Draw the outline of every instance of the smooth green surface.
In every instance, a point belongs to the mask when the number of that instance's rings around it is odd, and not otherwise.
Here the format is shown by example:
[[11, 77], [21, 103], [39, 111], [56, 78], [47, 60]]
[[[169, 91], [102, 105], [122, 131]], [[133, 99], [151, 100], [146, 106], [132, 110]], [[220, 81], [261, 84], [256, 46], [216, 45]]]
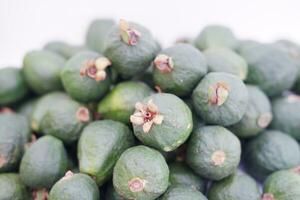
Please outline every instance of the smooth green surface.
[[[113, 181], [114, 187], [118, 193], [126, 199], [147, 200], [153, 200], [157, 198], [161, 195], [167, 190], [169, 177], [169, 170], [166, 162], [163, 156], [157, 151], [148, 147], [140, 145], [130, 148], [123, 153], [120, 158], [117, 162], [114, 169], [113, 176]], [[139, 192], [133, 192], [129, 189], [128, 182], [134, 178], [139, 178], [145, 181], [145, 184], [143, 190]]]
[[181, 185], [176, 185], [178, 186], [173, 186], [169, 188], [165, 194], [159, 199], [162, 200], [207, 200], [207, 199], [202, 193], [197, 190], [194, 189], [187, 186]]
[[300, 141], [300, 96], [296, 96], [290, 95], [285, 97], [279, 98], [277, 99], [272, 102], [272, 107], [274, 118], [272, 122], [271, 127], [275, 129], [280, 130], [290, 135], [299, 141]]
[[300, 175], [298, 171], [298, 173], [293, 171], [283, 170], [285, 171], [279, 171], [274, 173], [267, 178], [264, 184], [264, 187], [263, 192], [265, 193], [272, 194], [275, 199], [276, 200], [298, 200], [300, 196], [300, 186], [299, 188], [300, 182]]
[[157, 148], [159, 150], [168, 152], [174, 150], [186, 141], [190, 134], [192, 130], [193, 126], [192, 118], [192, 114], [189, 108], [181, 99], [176, 96], [172, 94], [164, 93], [158, 93], [146, 98], [142, 101], [145, 105], [151, 100], [158, 108], [159, 114], [163, 115], [164, 119], [160, 125], [153, 124], [149, 132], [145, 133], [142, 125], [133, 124], [134, 133], [137, 138], [143, 143], [150, 146]]
[[270, 123], [272, 119], [272, 112], [271, 103], [267, 96], [265, 94], [259, 87], [252, 85], [247, 85], [247, 89], [249, 96], [249, 101], [247, 107], [246, 112], [241, 120], [237, 123], [231, 126], [230, 125], [230, 130], [238, 136], [238, 137], [243, 138], [247, 138], [252, 137], [258, 134], [266, 128]]
[[40, 95], [53, 91], [61, 90], [62, 86], [60, 78], [60, 72], [64, 66], [66, 61], [65, 58], [58, 54], [54, 53], [50, 51], [42, 50], [37, 51], [32, 51], [26, 54], [23, 61], [23, 70], [25, 79], [31, 89], [36, 93]]
[[245, 161], [245, 166], [251, 175], [260, 180], [264, 180], [268, 175], [275, 171], [295, 167], [300, 164], [300, 149], [299, 145], [295, 139], [288, 135], [279, 131], [271, 130], [263, 132], [256, 137], [252, 139], [246, 144], [243, 152], [243, 156]]
[[35, 106], [37, 102], [37, 98], [32, 98], [28, 100], [19, 105], [16, 110], [19, 114], [21, 114], [26, 117], [30, 120]]
[[81, 51], [88, 50], [88, 48], [84, 46], [77, 46], [68, 44], [64, 42], [58, 41], [55, 41], [47, 43], [44, 47], [45, 50], [51, 51], [60, 55], [68, 59], [77, 53]]
[[[187, 162], [192, 169], [198, 174], [208, 179], [213, 180], [220, 180], [234, 173], [239, 164], [241, 155], [241, 145], [239, 139], [235, 135], [225, 128], [220, 126], [204, 126], [194, 131], [191, 136], [188, 143], [187, 152]], [[213, 154], [218, 151], [221, 151], [225, 153], [225, 157], [224, 162], [218, 165], [215, 165], [212, 158]]]
[[200, 80], [207, 72], [207, 64], [205, 58], [201, 52], [197, 49], [191, 45], [187, 44], [176, 44], [168, 48], [161, 51], [158, 55], [165, 55], [170, 57], [174, 63], [174, 67], [171, 72], [162, 72], [154, 66], [153, 78], [155, 85], [157, 85], [165, 92], [172, 93], [178, 96], [185, 96], [189, 95], [196, 86]]
[[123, 198], [118, 194], [114, 188], [112, 183], [109, 183], [109, 185], [107, 187], [105, 195], [105, 199], [108, 200], [124, 200], [124, 198]]
[[110, 83], [111, 85], [111, 80], [110, 75], [107, 75], [106, 79], [98, 82], [90, 77], [80, 75], [80, 69], [84, 67], [87, 61], [96, 59], [103, 56], [97, 53], [89, 51], [84, 51], [86, 52], [81, 52], [75, 55], [68, 60], [64, 68], [61, 73], [61, 77], [63, 84], [64, 88], [69, 95], [74, 99], [78, 101], [86, 103], [90, 102], [94, 102], [100, 100], [106, 93], [109, 89]]
[[0, 69], [0, 105], [5, 105], [9, 104], [14, 103], [24, 98], [27, 94], [29, 90], [24, 78], [21, 70], [17, 68], [9, 67], [4, 68]]
[[123, 82], [116, 85], [108, 94], [108, 95], [103, 98], [98, 105], [98, 113], [100, 113], [101, 117], [118, 121], [125, 123], [130, 123], [129, 119], [135, 109], [136, 102], [139, 102], [153, 93], [152, 89], [147, 85], [141, 82], [133, 81], [126, 81], [128, 82]]
[[204, 28], [196, 38], [194, 42], [196, 47], [200, 49], [201, 50], [203, 50], [214, 47], [227, 47], [225, 48], [235, 49], [238, 44], [238, 42], [233, 33], [230, 29], [224, 26], [220, 25], [209, 25]]
[[63, 178], [61, 179], [57, 182], [55, 184], [52, 188], [49, 194], [49, 200], [100, 200], [100, 196], [98, 187], [94, 180], [90, 177], [84, 174], [75, 174], [70, 177]]
[[132, 133], [130, 129], [125, 125], [119, 122], [114, 121], [110, 120], [102, 120], [100, 121], [96, 121], [92, 123], [85, 127], [80, 138], [78, 145], [78, 155], [80, 172], [88, 174], [95, 177], [96, 181], [98, 185], [102, 185], [108, 178], [110, 178], [115, 164], [119, 158], [122, 153], [129, 147], [134, 145], [134, 138]]
[[0, 174], [0, 199], [3, 200], [28, 200], [30, 199], [30, 195], [26, 187], [22, 182], [18, 174], [12, 173], [2, 173], [4, 174]]
[[139, 37], [136, 45], [131, 46], [124, 42], [121, 38], [119, 25], [116, 25], [111, 28], [106, 38], [105, 49], [104, 53], [106, 57], [108, 57], [113, 63], [112, 67], [117, 70], [121, 77], [127, 79], [137, 75], [146, 70], [150, 65], [159, 50], [157, 43], [148, 29], [140, 25], [135, 23], [129, 22], [129, 27], [140, 32], [141, 36]]
[[259, 186], [253, 178], [244, 173], [240, 172], [236, 172], [236, 173], [224, 179], [217, 182], [213, 182], [209, 190], [208, 195], [208, 199], [211, 200], [261, 200], [261, 193], [259, 187]]
[[62, 142], [52, 136], [43, 136], [36, 141], [25, 153], [22, 159], [20, 166], [20, 175], [22, 180], [28, 187], [35, 188], [49, 188], [59, 179], [64, 175], [67, 169], [67, 154]]
[[[226, 73], [222, 72], [211, 72], [206, 75], [201, 81], [195, 89], [192, 96], [194, 106], [196, 113], [202, 117], [205, 122], [212, 124], [216, 124], [226, 126], [234, 124], [241, 120], [246, 111], [248, 102], [248, 93], [245, 84], [238, 77], [231, 74]], [[222, 105], [210, 104], [209, 99], [209, 92], [210, 88], [219, 83], [226, 84], [228, 88], [228, 97]]]

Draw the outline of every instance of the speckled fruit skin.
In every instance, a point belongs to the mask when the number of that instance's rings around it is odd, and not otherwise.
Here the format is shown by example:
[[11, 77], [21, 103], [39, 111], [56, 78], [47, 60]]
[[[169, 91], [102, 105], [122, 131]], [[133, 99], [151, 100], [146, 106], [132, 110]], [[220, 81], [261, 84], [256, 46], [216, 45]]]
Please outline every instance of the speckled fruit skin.
[[187, 44], [176, 44], [160, 52], [159, 55], [165, 55], [170, 57], [174, 63], [174, 67], [171, 72], [161, 72], [158, 68], [154, 67], [153, 75], [154, 83], [160, 87], [164, 92], [172, 93], [178, 96], [185, 96], [189, 95], [196, 86], [200, 80], [207, 72], [207, 64], [205, 59], [202, 53], [197, 49], [191, 45]]
[[[225, 128], [220, 126], [204, 126], [194, 131], [191, 136], [188, 143], [187, 152], [187, 162], [194, 171], [201, 176], [211, 180], [220, 180], [234, 173], [239, 164], [241, 155], [241, 145], [239, 139], [235, 135]], [[221, 151], [225, 153], [225, 159], [223, 163], [219, 165], [215, 165], [212, 160], [212, 155], [217, 151]]]
[[81, 51], [89, 50], [88, 49], [88, 48], [84, 46], [77, 46], [68, 44], [64, 42], [58, 41], [55, 41], [47, 43], [44, 47], [45, 50], [51, 51], [60, 55], [67, 59], [68, 59], [77, 53]]
[[28, 200], [30, 199], [28, 191], [26, 190], [26, 186], [22, 183], [18, 174], [12, 173], [2, 173], [4, 174], [0, 174], [0, 199], [3, 200]]
[[110, 19], [99, 19], [92, 21], [91, 24], [90, 24], [86, 34], [86, 43], [88, 47], [92, 50], [97, 52], [102, 53], [104, 52], [105, 44], [105, 40], [107, 35], [110, 30], [115, 24], [114, 20]]
[[247, 85], [247, 88], [249, 96], [249, 100], [246, 112], [241, 120], [237, 123], [229, 127], [230, 130], [236, 135], [240, 138], [247, 138], [252, 137], [258, 134], [266, 128], [270, 123], [272, 119], [272, 112], [271, 103], [267, 96], [264, 93], [259, 87], [252, 85]]
[[207, 200], [207, 198], [200, 192], [199, 191], [184, 185], [174, 185], [176, 186], [171, 186], [167, 191], [160, 199], [161, 200]]
[[137, 75], [146, 70], [150, 65], [159, 50], [157, 43], [153, 37], [149, 30], [140, 25], [135, 23], [129, 22], [129, 26], [133, 29], [139, 31], [141, 34], [136, 45], [130, 46], [123, 41], [120, 36], [120, 31], [119, 26], [116, 25], [112, 27], [108, 34], [106, 38], [104, 55], [112, 61], [112, 67], [117, 70], [121, 77], [127, 79]]
[[220, 47], [216, 47], [218, 48], [211, 48], [204, 51], [204, 54], [208, 64], [208, 71], [213, 72], [226, 72], [237, 76], [244, 80], [246, 79], [248, 72], [248, 66], [245, 60], [239, 55], [232, 50], [231, 50], [227, 48]]
[[21, 115], [17, 114], [9, 113], [1, 114], [0, 115], [0, 169], [0, 173], [5, 172], [15, 171], [17, 168], [22, 157], [24, 150], [25, 143], [28, 141], [31, 135], [29, 124], [26, 118]]
[[232, 49], [235, 49], [238, 43], [238, 42], [233, 33], [230, 29], [224, 26], [218, 25], [211, 25], [206, 27], [202, 30], [202, 31], [197, 37], [194, 42], [196, 47], [200, 49], [201, 50], [203, 50], [214, 47], [224, 47]]
[[22, 159], [20, 166], [20, 175], [22, 180], [28, 187], [35, 188], [49, 188], [59, 179], [64, 175], [67, 169], [67, 154], [62, 142], [52, 136], [44, 136], [36, 141], [25, 153]]
[[80, 121], [77, 116], [77, 111], [82, 108], [88, 109], [86, 107], [75, 101], [67, 98], [68, 99], [61, 99], [55, 102], [55, 106], [48, 107], [47, 111], [42, 117], [40, 125], [41, 132], [46, 135], [51, 135], [57, 137], [65, 143], [69, 144], [74, 142], [78, 140], [80, 136], [81, 132], [85, 125], [89, 123], [93, 119], [89, 110], [87, 121]]
[[118, 121], [125, 123], [129, 123], [130, 115], [134, 112], [135, 108], [135, 102], [141, 101], [145, 98], [149, 96], [153, 93], [152, 89], [147, 85], [141, 82], [133, 81], [126, 81], [128, 82], [123, 82], [116, 85], [100, 102], [98, 106], [98, 113], [100, 113], [101, 117]]
[[213, 182], [209, 190], [208, 195], [208, 199], [211, 200], [261, 200], [261, 193], [258, 185], [254, 179], [246, 174], [241, 172], [236, 172], [236, 173], [224, 179], [217, 182]]
[[13, 67], [8, 67], [0, 69], [0, 105], [5, 105], [9, 104], [14, 103], [22, 99], [27, 95], [28, 91], [28, 87], [26, 83], [21, 70]]
[[[168, 166], [163, 156], [157, 151], [148, 147], [140, 145], [130, 148], [123, 153], [120, 158], [117, 162], [114, 169], [113, 176], [113, 181], [114, 187], [118, 193], [126, 199], [147, 200], [153, 200], [157, 198], [161, 195], [167, 190], [169, 177], [169, 171]], [[130, 189], [128, 183], [134, 178], [139, 178], [145, 181], [145, 184], [143, 190], [139, 192], [132, 192]]]
[[[201, 81], [195, 89], [192, 96], [194, 106], [196, 113], [202, 117], [204, 121], [208, 123], [221, 125], [228, 126], [236, 123], [241, 120], [246, 111], [248, 102], [248, 93], [245, 84], [238, 77], [231, 74], [226, 73], [222, 72], [211, 72], [206, 75]], [[210, 104], [209, 101], [209, 88], [218, 83], [225, 83], [229, 88], [229, 94], [225, 102], [221, 106]]]
[[290, 58], [295, 62], [298, 68], [298, 76], [296, 81], [292, 89], [292, 90], [298, 94], [300, 94], [300, 48], [299, 44], [297, 44], [291, 41], [287, 40], [279, 40], [274, 43], [274, 45], [282, 50], [286, 53], [287, 53]]
[[153, 124], [153, 125], [148, 133], [144, 133], [142, 125], [137, 125], [133, 124], [134, 133], [137, 138], [143, 143], [149, 146], [155, 147], [159, 150], [167, 152], [175, 150], [177, 148], [186, 141], [190, 134], [193, 128], [192, 114], [189, 108], [181, 99], [176, 96], [172, 94], [164, 93], [158, 93], [146, 98], [142, 101], [145, 105], [151, 99], [158, 108], [160, 114], [164, 116], [163, 122], [159, 125]]
[[292, 170], [281, 170], [283, 171], [278, 171], [270, 175], [266, 180], [264, 184], [264, 187], [263, 192], [268, 194], [272, 194], [275, 200], [298, 200], [300, 196], [300, 186], [299, 188], [300, 182], [300, 174]]
[[245, 145], [245, 149], [243, 152], [243, 157], [245, 161], [247, 170], [253, 176], [259, 180], [263, 180], [270, 174], [275, 171], [289, 168], [294, 167], [300, 164], [300, 148], [297, 142], [290, 136], [286, 134], [279, 131], [269, 130], [264, 132], [263, 132], [256, 137], [251, 140]]
[[272, 45], [264, 44], [256, 44], [244, 49], [240, 52], [242, 57], [246, 60], [249, 66], [249, 71], [248, 76], [246, 82], [251, 84], [258, 85], [268, 96], [273, 97], [281, 94], [284, 90], [288, 90], [292, 87], [296, 80], [298, 72], [298, 68], [294, 61], [284, 52], [277, 48]]
[[107, 76], [106, 79], [98, 82], [90, 77], [84, 76], [84, 77], [80, 75], [80, 69], [84, 66], [85, 62], [89, 60], [98, 58], [103, 56], [97, 53], [93, 52], [85, 51], [86, 52], [81, 52], [75, 55], [68, 60], [64, 68], [61, 73], [61, 77], [63, 84], [64, 88], [69, 95], [76, 100], [85, 103], [90, 102], [94, 102], [100, 100], [106, 93], [109, 89], [110, 83], [111, 85], [111, 80], [110, 76]]
[[109, 183], [109, 185], [107, 187], [105, 195], [105, 199], [110, 200], [124, 200], [124, 198], [119, 195], [114, 188], [112, 183]]
[[31, 89], [36, 93], [41, 95], [52, 91], [61, 90], [62, 86], [60, 78], [60, 72], [66, 62], [65, 58], [58, 54], [49, 51], [43, 50], [38, 51], [32, 51], [26, 54], [23, 61], [23, 70], [25, 79]]
[[55, 184], [52, 188], [49, 194], [49, 200], [100, 200], [100, 196], [98, 187], [94, 180], [90, 177], [84, 174], [75, 174], [70, 177], [63, 178], [61, 179], [57, 182]]
[[206, 181], [201, 177], [193, 172], [185, 163], [181, 162], [172, 162], [174, 163], [170, 163], [169, 166], [170, 174], [169, 181], [171, 185], [185, 185], [197, 190], [198, 190], [203, 193], [204, 192], [205, 192], [206, 185]]
[[56, 107], [56, 103], [61, 100], [70, 99], [70, 98], [66, 93], [60, 92], [53, 92], [44, 95], [38, 99], [32, 113], [30, 122], [32, 130], [39, 133], [41, 132], [41, 122], [44, 116], [47, 112], [47, 111], [53, 107]]
[[132, 133], [130, 129], [125, 125], [119, 122], [114, 121], [110, 120], [100, 120], [92, 123], [85, 127], [80, 138], [78, 145], [78, 155], [80, 172], [88, 174], [94, 177], [98, 185], [102, 185], [111, 175], [115, 164], [119, 158], [122, 153], [128, 148], [134, 145], [134, 138]]
[[274, 118], [271, 124], [271, 127], [275, 129], [280, 130], [290, 135], [299, 141], [300, 141], [300, 96], [296, 96], [290, 95], [289, 96], [283, 97], [277, 99], [272, 102], [272, 107]]

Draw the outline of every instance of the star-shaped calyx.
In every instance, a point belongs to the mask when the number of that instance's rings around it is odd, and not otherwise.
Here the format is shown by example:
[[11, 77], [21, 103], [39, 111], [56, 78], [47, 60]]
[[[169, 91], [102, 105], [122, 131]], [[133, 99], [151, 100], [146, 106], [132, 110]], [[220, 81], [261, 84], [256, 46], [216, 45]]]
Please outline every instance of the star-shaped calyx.
[[140, 102], [137, 102], [135, 106], [136, 110], [134, 114], [130, 116], [130, 122], [136, 125], [142, 125], [143, 127], [143, 131], [144, 133], [148, 133], [154, 124], [155, 125], [161, 125], [164, 119], [163, 115], [159, 113], [159, 109], [158, 108], [153, 102], [153, 100], [149, 100], [147, 104], [145, 105]]
[[139, 39], [141, 35], [142, 34], [138, 31], [130, 27], [128, 22], [124, 20], [121, 19], [119, 25], [120, 30], [120, 34], [122, 41], [131, 46], [137, 45]]
[[208, 91], [208, 102], [211, 106], [212, 105], [220, 106], [225, 103], [228, 98], [230, 89], [228, 84], [223, 82], [219, 82], [211, 86], [210, 87]]
[[163, 54], [161, 54], [157, 56], [154, 61], [154, 65], [160, 72], [164, 73], [168, 73], [172, 71], [174, 67], [174, 63], [172, 59], [173, 58]]
[[107, 67], [111, 65], [111, 64], [110, 60], [105, 57], [98, 57], [100, 58], [89, 60], [85, 63], [85, 64], [80, 70], [80, 75], [89, 77], [97, 81], [98, 82], [106, 79], [107, 74], [105, 70]]

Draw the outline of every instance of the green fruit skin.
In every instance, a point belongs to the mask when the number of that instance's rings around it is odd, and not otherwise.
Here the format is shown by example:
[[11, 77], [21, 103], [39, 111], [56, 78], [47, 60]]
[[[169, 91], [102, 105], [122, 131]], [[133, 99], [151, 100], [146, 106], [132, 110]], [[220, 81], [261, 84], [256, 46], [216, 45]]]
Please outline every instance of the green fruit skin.
[[44, 50], [38, 51], [32, 51], [26, 54], [23, 61], [23, 71], [25, 79], [31, 89], [36, 93], [41, 95], [49, 92], [54, 91], [61, 90], [62, 86], [60, 78], [60, 72], [64, 65], [66, 61], [63, 57], [53, 52]]
[[264, 184], [264, 190], [263, 188], [264, 193], [272, 194], [273, 195], [275, 200], [298, 200], [300, 196], [300, 190], [299, 186], [300, 182], [300, 174], [290, 170], [281, 170], [283, 171], [278, 171], [270, 175], [266, 180]]
[[104, 55], [111, 60], [113, 64], [112, 67], [117, 70], [121, 77], [127, 79], [131, 78], [139, 74], [147, 69], [150, 65], [159, 50], [157, 43], [148, 29], [145, 28], [138, 24], [129, 22], [129, 26], [133, 29], [139, 31], [141, 35], [138, 39], [138, 41], [136, 45], [131, 46], [126, 43], [121, 39], [119, 26], [116, 25], [111, 28], [106, 38]]
[[84, 76], [84, 77], [80, 75], [80, 69], [84, 66], [86, 61], [95, 59], [103, 56], [97, 53], [93, 52], [85, 51], [87, 52], [81, 52], [75, 55], [67, 61], [66, 65], [61, 72], [61, 77], [63, 84], [64, 88], [69, 95], [74, 99], [80, 102], [85, 102], [83, 103], [99, 101], [106, 93], [109, 89], [110, 83], [111, 85], [111, 80], [110, 76], [107, 76], [106, 79], [98, 82], [90, 77]]
[[158, 53], [171, 57], [174, 63], [174, 67], [171, 72], [167, 73], [161, 71], [155, 67], [154, 68], [153, 76], [154, 82], [157, 85], [165, 92], [172, 93], [178, 96], [185, 96], [189, 95], [196, 86], [200, 80], [207, 72], [207, 66], [205, 58], [201, 52], [197, 49], [191, 45], [187, 44], [177, 44]]
[[228, 28], [224, 26], [216, 25], [212, 25], [205, 27], [202, 31], [197, 37], [194, 42], [196, 47], [200, 49], [201, 50], [203, 50], [214, 47], [224, 47], [232, 49], [236, 48], [238, 44], [237, 40], [234, 35], [232, 31]]
[[210, 188], [208, 194], [208, 199], [211, 200], [261, 200], [261, 193], [258, 185], [254, 179], [246, 174], [241, 172], [236, 172], [236, 173], [224, 179], [217, 182], [213, 182], [213, 183]]
[[31, 117], [31, 122], [30, 122], [32, 130], [39, 133], [41, 132], [41, 122], [43, 118], [48, 111], [48, 110], [56, 107], [56, 103], [59, 101], [67, 99], [71, 99], [70, 98], [66, 93], [60, 92], [53, 92], [46, 94], [41, 97], [37, 100], [36, 104], [34, 107]]
[[278, 96], [285, 90], [287, 90], [291, 88], [295, 82], [297, 77], [298, 72], [298, 68], [294, 61], [284, 52], [277, 48], [272, 45], [264, 44], [256, 44], [244, 49], [241, 53], [242, 57], [247, 61], [249, 68], [248, 76], [246, 82], [252, 84], [257, 85], [270, 97]]
[[181, 162], [176, 162], [169, 164], [170, 175], [169, 180], [169, 181], [171, 185], [185, 185], [197, 190], [198, 190], [203, 193], [204, 192], [205, 192], [206, 185], [206, 181], [201, 177], [193, 172], [187, 165]]
[[239, 55], [232, 50], [225, 48], [219, 47], [217, 48], [211, 48], [204, 51], [204, 54], [208, 64], [208, 70], [211, 72], [226, 72], [237, 76], [244, 80], [246, 79], [248, 72], [248, 66], [246, 61]]
[[114, 20], [110, 19], [98, 19], [93, 21], [92, 21], [87, 31], [86, 36], [86, 43], [88, 47], [92, 50], [97, 52], [102, 53], [104, 52], [105, 44], [105, 40], [107, 35], [110, 30], [115, 24]]
[[142, 100], [147, 97], [151, 95], [153, 92], [151, 88], [145, 84], [141, 82], [131, 81], [126, 81], [128, 82], [123, 82], [116, 85], [110, 92], [110, 93], [101, 100], [98, 106], [98, 111], [103, 118], [122, 122], [127, 124], [130, 122], [129, 119], [135, 109], [135, 103]]
[[[241, 145], [239, 139], [235, 135], [225, 128], [220, 126], [204, 126], [194, 131], [189, 140], [187, 150], [187, 162], [194, 171], [201, 176], [211, 180], [220, 180], [234, 173], [239, 164], [241, 155]], [[223, 163], [219, 165], [215, 165], [212, 160], [212, 155], [217, 151], [221, 151], [225, 153], [225, 159]]]
[[274, 117], [272, 123], [271, 122], [271, 127], [275, 129], [280, 130], [290, 135], [299, 141], [300, 141], [300, 110], [300, 97], [296, 95], [294, 99], [293, 96], [286, 96], [288, 97], [283, 97], [276, 99], [272, 102], [272, 108]]
[[110, 120], [102, 120], [91, 123], [85, 127], [79, 140], [78, 147], [78, 155], [80, 172], [88, 174], [94, 176], [98, 185], [102, 185], [112, 174], [114, 165], [119, 158], [122, 153], [128, 148], [134, 145], [134, 138], [132, 133], [130, 129], [125, 125], [119, 122], [114, 121]]
[[[49, 107], [49, 108], [42, 118], [41, 123], [41, 131], [46, 135], [51, 135], [56, 137], [60, 139], [65, 143], [69, 144], [74, 142], [78, 140], [81, 132], [84, 127], [89, 122], [82, 122], [78, 119], [76, 115], [79, 108], [84, 107], [77, 102], [71, 99], [63, 99], [65, 100], [60, 100], [55, 103], [55, 107]], [[89, 119], [91, 120], [92, 116], [89, 113]]]
[[29, 91], [21, 70], [16, 68], [11, 67], [8, 67], [0, 69], [0, 83], [1, 81], [0, 88], [0, 105], [5, 105], [9, 104], [14, 103], [22, 99], [27, 95]]
[[165, 194], [159, 199], [162, 200], [207, 200], [207, 198], [200, 192], [199, 191], [184, 185], [177, 185], [169, 188]]
[[81, 51], [85, 51], [88, 50], [87, 47], [83, 46], [78, 46], [70, 45], [64, 42], [58, 41], [55, 41], [47, 43], [44, 47], [45, 50], [51, 51], [60, 55], [67, 59], [71, 58], [72, 56]]
[[94, 180], [90, 177], [84, 174], [75, 174], [71, 177], [64, 178], [55, 183], [55, 184], [52, 188], [49, 194], [49, 200], [100, 200], [100, 196], [98, 187]]
[[290, 136], [286, 134], [279, 131], [272, 130], [268, 130], [260, 134], [256, 137], [250, 140], [245, 146], [245, 150], [243, 151], [243, 155], [246, 165], [245, 165], [250, 174], [259, 180], [263, 180], [270, 174], [278, 170], [287, 169], [296, 166], [300, 164], [300, 148], [297, 142]]
[[119, 195], [114, 188], [112, 183], [110, 183], [107, 187], [106, 193], [105, 195], [105, 199], [110, 200], [124, 200], [124, 198]]
[[26, 101], [17, 107], [17, 113], [18, 113], [28, 118], [29, 119], [31, 119], [32, 114], [35, 106], [37, 102], [37, 99], [35, 98], [31, 99], [30, 99]]
[[0, 174], [0, 199], [3, 200], [29, 200], [30, 198], [29, 192], [27, 191], [26, 187], [22, 182], [18, 174], [12, 173], [2, 173], [4, 174]]
[[[244, 83], [237, 77], [231, 74], [226, 73], [222, 72], [211, 72], [206, 75], [201, 81], [195, 89], [192, 96], [194, 107], [197, 114], [201, 116], [204, 121], [211, 124], [216, 124], [220, 125], [227, 126], [234, 124], [241, 120], [246, 111], [248, 102], [248, 94], [247, 89]], [[224, 83], [228, 85], [229, 89], [229, 94], [225, 102], [221, 106], [215, 105], [211, 105], [209, 102], [209, 88], [217, 84], [218, 83]]]
[[[240, 138], [247, 138], [252, 137], [260, 133], [261, 132], [268, 126], [272, 119], [272, 112], [271, 103], [267, 96], [264, 93], [259, 87], [251, 85], [247, 85], [247, 88], [249, 96], [249, 100], [246, 112], [241, 120], [237, 123], [229, 127], [230, 130], [236, 135]], [[263, 125], [259, 124], [259, 120], [264, 116], [265, 116], [267, 115], [269, 116], [269, 120], [268, 124]]]
[[59, 179], [64, 175], [67, 169], [67, 154], [62, 142], [52, 136], [44, 136], [36, 141], [25, 153], [22, 159], [20, 166], [20, 175], [22, 180], [28, 187], [35, 188], [49, 188]]
[[[126, 199], [147, 200], [153, 200], [157, 198], [161, 195], [167, 190], [169, 178], [169, 169], [167, 164], [163, 156], [157, 151], [151, 148], [141, 145], [139, 146], [131, 147], [123, 153], [117, 162], [114, 168], [113, 177], [113, 183], [114, 187], [118, 193]], [[128, 186], [128, 182], [134, 178], [139, 178], [145, 181], [145, 184], [143, 190], [139, 192], [132, 192]]]
[[160, 125], [153, 124], [153, 125], [148, 133], [144, 133], [142, 125], [133, 124], [134, 133], [137, 138], [143, 143], [149, 146], [155, 147], [158, 150], [167, 152], [175, 150], [177, 148], [186, 141], [190, 134], [193, 128], [192, 114], [189, 108], [181, 99], [176, 96], [172, 94], [164, 93], [158, 93], [152, 95], [148, 97], [143, 100], [143, 104], [147, 104], [151, 99], [158, 108], [159, 114], [163, 115], [164, 119]]

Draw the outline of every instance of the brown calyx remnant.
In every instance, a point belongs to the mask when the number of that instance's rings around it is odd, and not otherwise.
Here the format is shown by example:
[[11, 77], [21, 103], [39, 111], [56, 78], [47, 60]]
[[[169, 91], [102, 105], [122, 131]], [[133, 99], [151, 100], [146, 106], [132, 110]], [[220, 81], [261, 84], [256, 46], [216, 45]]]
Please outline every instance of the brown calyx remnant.
[[14, 113], [14, 112], [11, 108], [7, 107], [3, 107], [1, 108], [0, 109], [0, 113]]
[[92, 60], [90, 60], [86, 61], [85, 65], [80, 69], [80, 75], [89, 77], [97, 81], [98, 82], [106, 79], [107, 74], [105, 70], [107, 67], [111, 65], [111, 61], [105, 57], [99, 57], [99, 58]]
[[0, 167], [4, 166], [6, 163], [7, 162], [5, 157], [4, 156], [0, 154]]
[[90, 119], [90, 114], [89, 110], [85, 107], [81, 106], [82, 107], [79, 107], [76, 113], [76, 117], [79, 121], [84, 123], [89, 121]]
[[155, 67], [161, 72], [164, 73], [169, 73], [173, 70], [174, 66], [174, 63], [171, 57], [168, 56], [163, 54], [158, 55], [155, 59], [154, 62]]
[[292, 170], [295, 172], [300, 175], [300, 165], [296, 167]]
[[141, 35], [142, 34], [138, 31], [130, 27], [128, 22], [124, 20], [121, 19], [119, 23], [120, 32], [121, 38], [125, 43], [131, 46], [137, 45], [139, 39]]
[[45, 189], [41, 189], [39, 190], [33, 190], [32, 194], [33, 200], [48, 200], [49, 194], [48, 196], [48, 191]]
[[143, 125], [143, 131], [144, 133], [148, 133], [154, 124], [159, 125], [162, 123], [164, 118], [163, 115], [159, 114], [159, 112], [158, 108], [153, 102], [153, 100], [149, 100], [147, 104], [145, 105], [140, 102], [137, 102], [135, 105], [136, 110], [134, 114], [130, 116], [130, 122], [136, 125]]
[[275, 199], [273, 195], [274, 194], [266, 193], [262, 195], [262, 200], [275, 200]]
[[32, 133], [30, 142], [26, 143], [25, 145], [25, 149], [28, 149], [31, 145], [32, 147], [32, 143], [33, 144], [36, 142], [37, 138], [35, 134], [33, 134]]
[[31, 122], [31, 126], [32, 130], [37, 131], [39, 127], [38, 128], [38, 124], [36, 120], [32, 120]]
[[131, 192], [138, 192], [143, 191], [143, 190], [145, 186], [146, 181], [142, 179], [138, 178], [140, 177], [134, 177], [136, 178], [132, 178], [128, 183], [129, 188]]
[[157, 85], [154, 87], [157, 92], [158, 93], [162, 93], [162, 90], [160, 86]]
[[61, 180], [66, 180], [72, 177], [74, 174], [73, 172], [69, 170], [70, 171], [67, 171], [64, 177], [63, 176]]
[[225, 103], [229, 95], [229, 89], [230, 91], [229, 85], [223, 82], [218, 82], [210, 87], [208, 91], [208, 101], [210, 105], [215, 105], [220, 106]]
[[222, 165], [224, 163], [226, 159], [226, 155], [224, 151], [220, 150], [217, 150], [219, 151], [215, 151], [213, 154], [212, 153], [211, 160], [213, 164], [213, 165], [218, 166]]
[[271, 113], [265, 113], [261, 115], [260, 115], [258, 119], [257, 120], [257, 125], [261, 128], [265, 128], [269, 125], [272, 120], [272, 118], [273, 118]]

